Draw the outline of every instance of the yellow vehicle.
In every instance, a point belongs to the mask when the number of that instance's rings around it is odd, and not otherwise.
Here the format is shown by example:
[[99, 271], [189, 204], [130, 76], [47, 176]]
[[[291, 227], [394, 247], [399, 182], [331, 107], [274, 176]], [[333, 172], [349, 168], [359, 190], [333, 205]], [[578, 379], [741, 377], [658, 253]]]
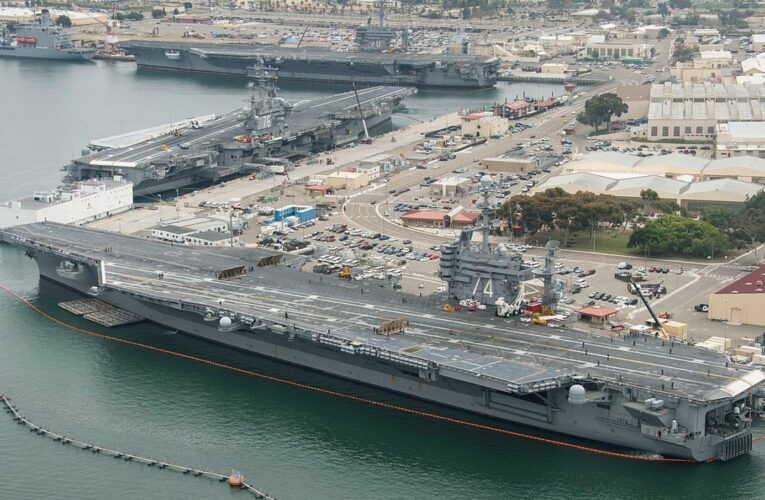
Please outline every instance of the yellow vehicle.
[[160, 145], [160, 150], [163, 151], [167, 151], [168, 149], [168, 148], [167, 144], [164, 144]]
[[445, 304], [442, 308], [443, 311], [448, 313], [453, 312], [454, 308], [449, 304]]
[[349, 266], [343, 266], [341, 270], [338, 272], [338, 276], [342, 278], [350, 279], [351, 277], [351, 271]]
[[547, 322], [544, 318], [537, 316], [535, 316], [531, 319], [531, 323], [537, 325], [546, 326]]

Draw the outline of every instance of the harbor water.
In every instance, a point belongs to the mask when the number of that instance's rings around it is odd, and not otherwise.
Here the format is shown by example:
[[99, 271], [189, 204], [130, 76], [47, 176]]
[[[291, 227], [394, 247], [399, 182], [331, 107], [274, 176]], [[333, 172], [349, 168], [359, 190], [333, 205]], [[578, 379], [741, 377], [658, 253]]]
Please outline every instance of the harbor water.
[[[696, 465], [648, 463], [606, 457], [403, 414], [244, 375], [168, 355], [78, 334], [51, 322], [13, 298], [0, 293], [0, 392], [9, 396], [26, 417], [49, 430], [104, 447], [227, 474], [233, 469], [241, 471], [250, 483], [280, 499], [475, 498], [758, 498], [765, 487], [765, 443], [756, 444], [752, 454], [729, 463]], [[93, 63], [85, 66], [0, 59], [0, 176], [0, 199], [5, 200], [57, 185], [61, 166], [90, 140], [206, 113], [222, 112], [244, 104], [248, 94], [240, 80], [137, 71], [134, 66]], [[247, 494], [210, 480], [176, 474], [67, 447], [32, 433], [0, 413], [0, 498], [101, 498], [128, 499], [247, 498]], [[213, 345], [146, 323], [110, 330], [102, 329], [59, 309], [56, 303], [77, 298], [72, 292], [39, 280], [36, 265], [19, 249], [0, 245], [0, 282], [55, 317], [88, 329], [317, 386], [446, 415], [466, 415]], [[522, 95], [541, 97], [560, 92], [560, 85], [508, 85], [481, 92], [422, 92], [407, 102], [406, 116], [395, 117], [397, 127], [463, 108], [478, 107]], [[322, 87], [289, 85], [280, 94], [293, 101], [342, 90]], [[538, 433], [518, 426], [520, 432]]]

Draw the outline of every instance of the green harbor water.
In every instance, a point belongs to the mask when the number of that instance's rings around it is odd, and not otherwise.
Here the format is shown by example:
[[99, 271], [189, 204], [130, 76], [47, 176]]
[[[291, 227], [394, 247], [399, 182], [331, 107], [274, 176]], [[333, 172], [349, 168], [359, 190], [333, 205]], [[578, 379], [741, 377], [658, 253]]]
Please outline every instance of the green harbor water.
[[[99, 445], [175, 463], [224, 473], [240, 469], [254, 485], [281, 499], [421, 499], [567, 498], [586, 499], [641, 498], [765, 498], [765, 443], [756, 444], [754, 453], [730, 463], [697, 465], [649, 463], [611, 458], [511, 437], [373, 407], [248, 376], [178, 358], [78, 334], [53, 323], [7, 295], [0, 293], [0, 392], [9, 395], [27, 418], [50, 430]], [[60, 178], [59, 168], [90, 140], [204, 113], [222, 112], [244, 104], [248, 94], [240, 80], [137, 71], [132, 65], [72, 65], [0, 60], [0, 201], [55, 186]], [[37, 498], [129, 499], [250, 498], [248, 494], [207, 479], [192, 477], [77, 450], [31, 433], [4, 412], [0, 414], [0, 499]], [[120, 337], [321, 387], [447, 415], [463, 417], [467, 415], [213, 345], [147, 323], [106, 331], [60, 310], [56, 303], [77, 297], [73, 293], [38, 279], [37, 266], [18, 249], [3, 245], [0, 249], [0, 284], [14, 290], [45, 311], [69, 323]], [[524, 85], [472, 93], [423, 92], [407, 102], [407, 115], [420, 120], [458, 109], [485, 105], [524, 94], [538, 96], [560, 93], [560, 86]], [[284, 86], [281, 94], [297, 101], [342, 89]], [[408, 124], [412, 118], [397, 116], [396, 126]], [[538, 435], [534, 429], [512, 428]]]

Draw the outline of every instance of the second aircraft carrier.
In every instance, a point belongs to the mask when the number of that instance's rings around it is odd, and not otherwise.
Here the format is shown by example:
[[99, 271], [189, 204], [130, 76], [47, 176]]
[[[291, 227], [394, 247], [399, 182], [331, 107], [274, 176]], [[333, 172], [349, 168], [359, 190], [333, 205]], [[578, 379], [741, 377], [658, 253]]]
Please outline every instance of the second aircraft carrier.
[[276, 73], [272, 68], [254, 67], [249, 70], [257, 92], [252, 97], [249, 107], [201, 121], [190, 120], [172, 130], [108, 147], [95, 146], [83, 156], [74, 160], [66, 167], [66, 180], [75, 181], [120, 176], [133, 183], [135, 196], [148, 195], [218, 180], [247, 170], [304, 157], [314, 153], [349, 145], [362, 139], [390, 121], [392, 113], [405, 97], [416, 92], [413, 88], [376, 86], [291, 104], [276, 95]]
[[[749, 452], [752, 446], [751, 422], [763, 409], [765, 372], [727, 363], [722, 355], [677, 342], [650, 337], [612, 337], [591, 335], [570, 329], [552, 329], [521, 323], [493, 314], [493, 306], [473, 312], [446, 312], [442, 306], [452, 297], [420, 297], [361, 282], [302, 272], [300, 258], [257, 248], [188, 247], [73, 226], [41, 223], [0, 230], [2, 241], [24, 248], [37, 263], [41, 276], [165, 326], [216, 343], [488, 417], [632, 449], [701, 461], [731, 459]], [[460, 279], [470, 280], [467, 270], [490, 281], [505, 270], [493, 258], [494, 270], [476, 268], [475, 251], [461, 252], [471, 245], [468, 238], [452, 246], [452, 259], [466, 259]], [[505, 265], [524, 269], [508, 256]]]

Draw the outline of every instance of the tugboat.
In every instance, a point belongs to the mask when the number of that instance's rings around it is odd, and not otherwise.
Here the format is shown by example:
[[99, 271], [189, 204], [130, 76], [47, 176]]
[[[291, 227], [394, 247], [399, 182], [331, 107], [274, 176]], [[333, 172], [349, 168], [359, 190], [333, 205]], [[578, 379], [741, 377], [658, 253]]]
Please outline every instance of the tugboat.
[[19, 24], [15, 37], [11, 34], [6, 25], [0, 25], [0, 56], [11, 57], [78, 61], [84, 61], [92, 59], [96, 52], [96, 48], [80, 47], [75, 47], [68, 32], [65, 28], [53, 25], [50, 18], [50, 13], [48, 9], [43, 9], [39, 18], [35, 22]]
[[241, 472], [232, 469], [232, 472], [228, 479], [228, 484], [233, 488], [241, 488], [245, 482], [245, 478]]

